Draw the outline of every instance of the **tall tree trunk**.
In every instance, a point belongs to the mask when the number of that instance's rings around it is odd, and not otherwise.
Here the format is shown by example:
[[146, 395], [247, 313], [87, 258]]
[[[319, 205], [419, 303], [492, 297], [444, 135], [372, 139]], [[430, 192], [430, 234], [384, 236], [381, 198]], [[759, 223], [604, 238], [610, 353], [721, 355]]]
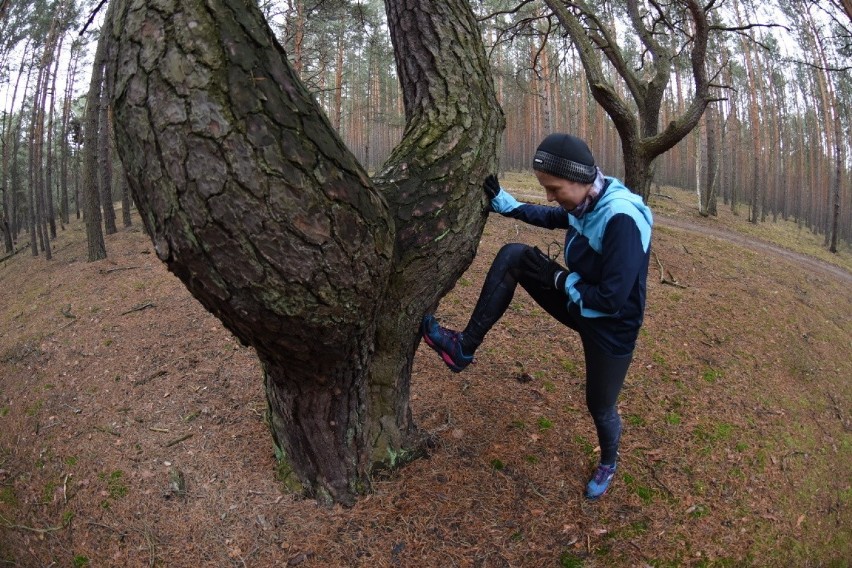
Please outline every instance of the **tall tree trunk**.
[[53, 64], [54, 68], [51, 77], [51, 84], [50, 89], [47, 95], [49, 102], [47, 106], [47, 130], [46, 145], [47, 149], [45, 159], [45, 188], [46, 212], [49, 225], [51, 238], [55, 239], [57, 235], [55, 210], [54, 203], [53, 181], [54, 163], [53, 140], [54, 115], [56, 84], [60, 55], [64, 41], [64, 35], [59, 35], [53, 58]]
[[710, 104], [705, 112], [706, 143], [705, 145], [706, 159], [705, 182], [705, 189], [701, 196], [699, 211], [700, 215], [707, 217], [707, 216], [716, 215], [716, 199], [718, 180], [718, 160], [716, 143], [717, 139], [716, 129], [717, 123], [717, 112], [714, 104]]
[[[424, 312], [435, 305], [471, 263], [485, 220], [481, 180], [496, 168], [496, 146], [502, 124], [478, 28], [466, 1], [387, 0], [386, 5], [405, 102], [407, 132], [373, 185], [298, 78], [255, 4], [236, 0], [136, 1], [131, 12], [127, 0], [112, 0], [118, 18], [107, 21], [116, 43], [107, 71], [115, 74], [116, 143], [134, 196], [159, 257], [181, 278], [190, 291], [236, 335], [255, 348], [263, 366], [271, 427], [281, 460], [307, 492], [326, 502], [350, 503], [369, 488], [373, 463], [393, 464], [419, 443], [408, 404], [411, 362], [419, 339], [417, 327]], [[192, 35], [186, 33], [188, 21], [195, 24]]]
[[30, 121], [28, 151], [27, 171], [28, 185], [28, 214], [32, 256], [38, 256], [39, 246], [44, 251], [44, 236], [41, 230], [41, 220], [39, 216], [38, 177], [40, 170], [37, 140], [42, 134], [38, 122], [40, 98], [44, 77], [44, 67], [40, 65], [33, 97], [32, 107], [30, 111]]
[[342, 110], [343, 81], [344, 51], [345, 44], [343, 31], [338, 32], [337, 41], [335, 76], [333, 125], [339, 132], [341, 128]]
[[70, 131], [71, 108], [73, 93], [73, 86], [76, 76], [80, 52], [79, 44], [73, 43], [68, 70], [66, 74], [66, 86], [64, 94], [62, 119], [61, 124], [60, 167], [60, 221], [65, 224], [69, 224], [68, 164], [70, 143], [69, 139]]
[[[0, 220], [4, 228], [4, 245], [7, 253], [14, 251], [14, 239], [17, 234], [17, 227], [14, 204], [16, 200], [14, 196], [10, 200], [9, 193], [15, 193], [16, 185], [13, 181], [16, 177], [9, 167], [9, 160], [12, 156], [13, 163], [17, 165], [18, 137], [12, 113], [3, 113], [2, 135], [4, 138], [2, 156], [2, 168], [0, 172], [0, 195], [2, 199], [3, 216]], [[16, 108], [17, 96], [21, 80], [24, 75], [24, 71], [30, 42], [28, 39], [22, 51], [21, 62], [11, 97], [10, 108]], [[28, 71], [25, 93], [29, 83], [29, 73]], [[19, 118], [18, 122], [20, 126], [22, 118]], [[10, 183], [7, 187], [7, 175]], [[14, 147], [11, 153], [9, 147]], [[15, 165], [11, 166], [16, 169]]]
[[[100, 101], [107, 48], [110, 37], [105, 24], [101, 32], [96, 51], [91, 79], [89, 85], [83, 130], [83, 169], [82, 173], [83, 213], [87, 235], [88, 261], [91, 262], [106, 258], [106, 250], [103, 231], [101, 226], [102, 218], [97, 166], [98, 162], [98, 141]], [[108, 5], [105, 22], [109, 22], [116, 0], [112, 0]]]
[[109, 97], [107, 93], [111, 92], [111, 81], [110, 74], [105, 74], [100, 98], [98, 140], [98, 163], [100, 199], [103, 211], [104, 228], [107, 235], [113, 234], [117, 232], [113, 190], [112, 189], [112, 150], [111, 135], [112, 129]]
[[132, 203], [132, 198], [129, 186], [126, 179], [126, 173], [119, 159], [117, 162], [117, 168], [114, 168], [114, 180], [113, 187], [117, 187], [121, 189], [122, 203], [122, 220], [124, 228], [132, 226], [132, 217], [131, 213]]

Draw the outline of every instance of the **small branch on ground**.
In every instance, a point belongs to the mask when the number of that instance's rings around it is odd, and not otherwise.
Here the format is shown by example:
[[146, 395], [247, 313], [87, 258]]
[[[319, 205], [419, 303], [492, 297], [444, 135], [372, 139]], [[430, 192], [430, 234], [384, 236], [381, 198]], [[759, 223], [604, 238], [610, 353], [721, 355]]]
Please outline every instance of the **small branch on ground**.
[[108, 427], [96, 426], [94, 428], [99, 431], [118, 437], [120, 437], [120, 433], [113, 429]]
[[[662, 284], [666, 284], [685, 289], [687, 286], [679, 283], [676, 278], [672, 275], [670, 271], [665, 270], [661, 262], [656, 254], [656, 252], [652, 251], [653, 256], [657, 262], [660, 272], [660, 281]], [[665, 274], [668, 274], [668, 278], [665, 277]]]
[[827, 393], [834, 407], [834, 411], [836, 416], [843, 426], [846, 431], [852, 430], [852, 426], [849, 421], [845, 419], [835, 396], [831, 393]]
[[670, 498], [674, 498], [674, 494], [672, 492], [657, 476], [656, 471], [654, 467], [648, 464], [642, 464], [649, 469], [655, 482], [667, 493]]
[[0, 263], [1, 263], [13, 257], [21, 252], [30, 248], [28, 242], [27, 244], [23, 246], [17, 250], [12, 252], [5, 256], [1, 258], [0, 259]]
[[137, 266], [131, 266], [127, 267], [119, 267], [106, 270], [102, 269], [98, 272], [103, 275], [109, 274], [115, 272], [127, 270], [131, 270], [141, 268]]
[[131, 309], [120, 314], [122, 316], [135, 312], [144, 310], [148, 308], [152, 308], [157, 306], [152, 302], [145, 302], [147, 303], [140, 304], [131, 308]]
[[171, 441], [166, 443], [163, 447], [170, 447], [182, 442], [192, 437], [194, 435], [191, 433], [182, 436]]
[[67, 526], [67, 522], [61, 525], [56, 527], [40, 528], [36, 528], [15, 524], [0, 515], [0, 523], [7, 528], [12, 529], [23, 530], [33, 532], [42, 535], [61, 530]]
[[66, 505], [67, 503], [67, 483], [68, 479], [73, 475], [71, 474], [67, 474], [64, 476], [63, 483], [63, 501]]
[[145, 378], [137, 381], [132, 384], [135, 386], [140, 386], [145, 384], [156, 378], [166, 375], [168, 371], [160, 370]]

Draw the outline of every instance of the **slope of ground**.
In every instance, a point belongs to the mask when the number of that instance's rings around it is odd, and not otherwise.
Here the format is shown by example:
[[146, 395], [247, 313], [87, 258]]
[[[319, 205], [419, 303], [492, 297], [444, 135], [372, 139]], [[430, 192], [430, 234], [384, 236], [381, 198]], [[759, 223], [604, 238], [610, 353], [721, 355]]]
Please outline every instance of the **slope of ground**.
[[[620, 404], [625, 430], [618, 479], [601, 503], [586, 503], [580, 493], [596, 458], [594, 430], [584, 407], [582, 353], [578, 339], [542, 312], [523, 291], [479, 351], [477, 364], [455, 376], [424, 346], [416, 357], [411, 389], [414, 417], [440, 440], [432, 455], [375, 482], [375, 492], [350, 509], [324, 508], [285, 492], [275, 479], [272, 444], [262, 418], [265, 405], [256, 358], [199, 305], [157, 259], [138, 225], [107, 237], [108, 260], [86, 263], [83, 225], [74, 223], [57, 238], [52, 262], [21, 253], [0, 266], [0, 566], [275, 566], [846, 566], [852, 555], [852, 415], [852, 301], [847, 280], [779, 255], [661, 222], [655, 232], [646, 322]], [[491, 216], [474, 264], [440, 306], [439, 316], [447, 325], [463, 327], [491, 259], [502, 244], [515, 240], [546, 247], [562, 236]], [[700, 226], [714, 220], [698, 220], [666, 199], [659, 212]], [[660, 284], [660, 273], [684, 287]], [[835, 264], [850, 263], [845, 251]]]

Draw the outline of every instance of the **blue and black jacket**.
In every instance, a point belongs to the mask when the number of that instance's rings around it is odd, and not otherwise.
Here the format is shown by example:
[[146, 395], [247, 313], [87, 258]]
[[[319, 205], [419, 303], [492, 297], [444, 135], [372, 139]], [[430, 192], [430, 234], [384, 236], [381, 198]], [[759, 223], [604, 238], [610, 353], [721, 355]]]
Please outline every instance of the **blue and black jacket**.
[[570, 272], [565, 284], [569, 312], [577, 323], [578, 331], [614, 357], [632, 353], [643, 318], [653, 216], [640, 197], [629, 190], [618, 179], [606, 177], [603, 189], [579, 218], [559, 207], [521, 203], [502, 189], [491, 203], [492, 209], [500, 214], [548, 229], [566, 229], [564, 261]]

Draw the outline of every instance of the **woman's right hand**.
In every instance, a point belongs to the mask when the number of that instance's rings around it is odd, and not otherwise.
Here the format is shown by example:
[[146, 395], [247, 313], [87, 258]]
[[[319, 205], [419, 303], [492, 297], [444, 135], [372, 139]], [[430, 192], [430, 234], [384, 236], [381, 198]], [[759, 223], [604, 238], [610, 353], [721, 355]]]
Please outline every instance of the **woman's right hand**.
[[489, 200], [489, 202], [497, 196], [501, 189], [498, 179], [493, 173], [485, 178], [483, 185], [483, 189], [485, 193]]

